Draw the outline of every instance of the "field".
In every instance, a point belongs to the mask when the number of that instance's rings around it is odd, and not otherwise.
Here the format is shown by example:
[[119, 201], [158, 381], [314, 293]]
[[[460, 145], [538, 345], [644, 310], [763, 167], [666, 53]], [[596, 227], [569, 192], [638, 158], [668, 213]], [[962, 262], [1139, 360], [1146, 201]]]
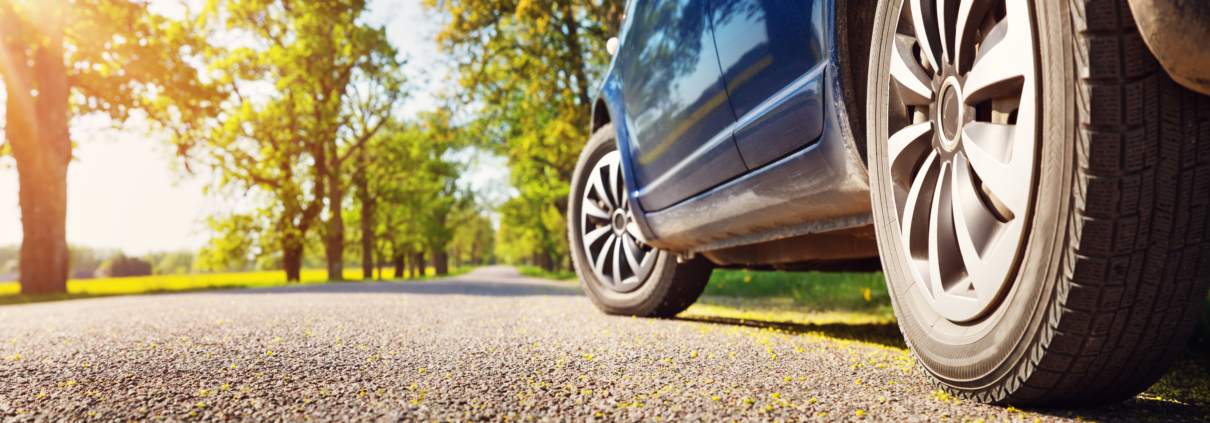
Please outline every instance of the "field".
[[[133, 277], [68, 280], [68, 295], [38, 296], [20, 295], [20, 285], [16, 282], [0, 283], [0, 305], [99, 296], [212, 289], [269, 287], [287, 284], [284, 271], [267, 271], [171, 275], [161, 275]], [[326, 270], [301, 270], [301, 284], [318, 284], [329, 283]], [[362, 269], [346, 269], [342, 274], [347, 281], [362, 281]], [[450, 269], [451, 276], [470, 271], [469, 267]], [[434, 271], [431, 267], [426, 270], [427, 276], [419, 279], [433, 278]], [[384, 267], [382, 275], [392, 275], [394, 270]]]

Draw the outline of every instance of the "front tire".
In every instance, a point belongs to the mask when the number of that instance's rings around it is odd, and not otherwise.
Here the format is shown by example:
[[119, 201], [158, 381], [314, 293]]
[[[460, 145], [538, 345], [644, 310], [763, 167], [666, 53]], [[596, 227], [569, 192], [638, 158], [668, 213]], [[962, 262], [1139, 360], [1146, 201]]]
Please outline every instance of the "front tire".
[[691, 306], [705, 289], [714, 265], [702, 257], [680, 264], [672, 253], [646, 245], [634, 219], [616, 145], [616, 134], [611, 123], [597, 129], [582, 152], [573, 175], [568, 210], [568, 224], [571, 255], [583, 289], [598, 308], [607, 314], [646, 317], [673, 317]]
[[879, 3], [872, 42], [867, 120], [873, 209], [882, 260], [898, 320], [910, 348], [933, 381], [952, 394], [985, 402], [1022, 405], [1106, 403], [1130, 398], [1159, 380], [1185, 345], [1210, 287], [1210, 248], [1205, 231], [1210, 184], [1210, 116], [1210, 99], [1173, 84], [1142, 43], [1125, 0], [1079, 1], [956, 0], [952, 1], [884, 0]]

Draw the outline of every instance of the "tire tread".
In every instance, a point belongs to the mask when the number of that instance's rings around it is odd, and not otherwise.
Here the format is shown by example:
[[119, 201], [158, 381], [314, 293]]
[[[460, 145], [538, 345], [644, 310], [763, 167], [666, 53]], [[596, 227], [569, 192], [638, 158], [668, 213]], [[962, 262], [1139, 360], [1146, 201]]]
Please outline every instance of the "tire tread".
[[1033, 351], [1010, 378], [991, 390], [993, 402], [1019, 404], [1091, 404], [1125, 400], [1152, 385], [1171, 366], [1189, 338], [1210, 287], [1210, 247], [1206, 231], [1210, 194], [1210, 98], [1180, 87], [1159, 67], [1139, 35], [1126, 0], [1069, 0], [1077, 81], [1075, 87], [1079, 128], [1075, 133], [1078, 164], [1073, 187], [1073, 212], [1069, 226], [1068, 270], [1055, 291], [1050, 320], [1034, 341]]

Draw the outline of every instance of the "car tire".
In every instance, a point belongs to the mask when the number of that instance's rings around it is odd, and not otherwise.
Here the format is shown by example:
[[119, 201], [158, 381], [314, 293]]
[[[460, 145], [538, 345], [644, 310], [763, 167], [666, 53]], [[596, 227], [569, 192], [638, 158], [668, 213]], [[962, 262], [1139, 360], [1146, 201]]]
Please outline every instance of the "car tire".
[[611, 124], [606, 124], [595, 132], [581, 153], [573, 176], [567, 216], [571, 254], [582, 288], [597, 307], [607, 314], [646, 317], [673, 317], [691, 306], [703, 292], [713, 270], [713, 264], [701, 257], [682, 263], [672, 253], [645, 245], [631, 214], [630, 201], [621, 169], [620, 154], [617, 150], [615, 130]]
[[[1180, 87], [1162, 70], [1140, 38], [1126, 0], [1078, 1], [989, 1], [990, 6], [944, 7], [936, 13], [911, 0], [881, 0], [877, 8], [871, 49], [867, 113], [872, 204], [882, 262], [899, 325], [920, 366], [941, 389], [959, 397], [990, 403], [1021, 405], [1081, 405], [1123, 401], [1150, 387], [1172, 365], [1188, 340], [1210, 287], [1210, 247], [1206, 232], [1210, 185], [1210, 98]], [[957, 29], [973, 25], [974, 33]]]

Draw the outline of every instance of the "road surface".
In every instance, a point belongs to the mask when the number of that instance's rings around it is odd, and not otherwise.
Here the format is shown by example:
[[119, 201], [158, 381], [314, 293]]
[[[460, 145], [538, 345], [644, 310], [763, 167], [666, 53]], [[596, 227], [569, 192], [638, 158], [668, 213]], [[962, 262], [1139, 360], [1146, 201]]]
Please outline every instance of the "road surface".
[[[1145, 398], [1097, 409], [1013, 409], [954, 400], [930, 385], [904, 349], [852, 340], [854, 332], [885, 331], [887, 327], [774, 326], [753, 323], [641, 319], [602, 315], [572, 283], [523, 278], [510, 267], [487, 267], [456, 278], [423, 282], [349, 283], [106, 298], [0, 307], [0, 419], [7, 421], [73, 420], [444, 421], [796, 421], [800, 420], [983, 421], [1184, 421], [1210, 418], [1210, 410], [1191, 402], [1207, 397], [1204, 373], [1177, 379], [1191, 387], [1173, 399]], [[1184, 360], [1185, 372], [1203, 372], [1201, 365]]]

